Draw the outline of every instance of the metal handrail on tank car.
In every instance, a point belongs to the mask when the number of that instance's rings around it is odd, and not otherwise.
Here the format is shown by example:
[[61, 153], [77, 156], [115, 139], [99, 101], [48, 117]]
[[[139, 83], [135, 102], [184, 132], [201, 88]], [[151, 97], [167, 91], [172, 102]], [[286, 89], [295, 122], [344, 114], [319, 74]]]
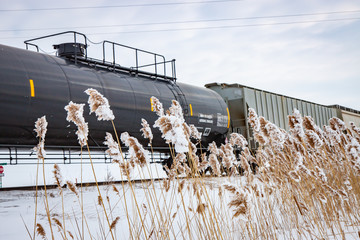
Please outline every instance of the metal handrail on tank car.
[[[64, 32], [58, 33], [44, 36], [27, 40], [25, 41], [24, 42], [26, 46], [27, 51], [28, 49], [28, 45], [34, 46], [37, 48], [37, 52], [39, 52], [39, 48], [38, 45], [31, 43], [29, 42], [31, 42], [43, 39], [57, 36], [62, 35], [69, 34], [69, 33], [73, 34], [74, 38], [74, 42], [76, 46], [77, 40], [76, 36], [79, 35], [83, 37], [84, 38], [85, 46], [86, 46], [85, 51], [85, 60], [87, 57], [87, 38], [85, 34], [74, 31], [66, 31]], [[75, 58], [75, 64], [77, 61], [78, 56], [75, 54], [74, 54]]]
[[[110, 44], [112, 47], [112, 55], [114, 69], [115, 69], [117, 65], [116, 61], [115, 50], [115, 46], [130, 49], [135, 51], [135, 60], [136, 66], [134, 67], [130, 67], [131, 69], [135, 69], [137, 73], [138, 71], [139, 73], [139, 68], [154, 66], [155, 77], [159, 76], [165, 79], [169, 78], [171, 80], [176, 81], [175, 62], [175, 60], [166, 61], [165, 57], [162, 55], [152, 52], [132, 47], [114, 42], [106, 40], [104, 40], [102, 46], [103, 44], [103, 63], [107, 62], [106, 61], [106, 56], [105, 52], [106, 52], [105, 48], [106, 44]], [[139, 66], [139, 59], [138, 54], [139, 52], [149, 54], [154, 56], [154, 63]], [[172, 77], [168, 77], [166, 74], [166, 65], [167, 63], [171, 63], [172, 73]], [[163, 75], [159, 75], [157, 67], [159, 65], [163, 65], [164, 70]], [[157, 57], [159, 57], [163, 59], [163, 61], [159, 62], [157, 62]]]
[[[74, 51], [74, 56], [73, 56], [76, 65], [78, 61], [80, 62], [84, 62], [97, 65], [102, 65], [108, 67], [113, 66], [113, 71], [117, 70], [124, 71], [131, 73], [139, 74], [144, 76], [151, 77], [160, 78], [166, 80], [170, 80], [176, 82], [176, 78], [175, 59], [168, 61], [166, 61], [165, 57], [162, 55], [148, 51], [132, 47], [106, 40], [102, 42], [103, 48], [102, 46], [103, 54], [103, 60], [94, 59], [88, 57], [87, 45], [88, 39], [85, 34], [74, 31], [66, 31], [58, 33], [31, 39], [24, 41], [27, 51], [29, 48], [29, 46], [34, 46], [37, 50], [38, 53], [40, 49], [36, 44], [30, 42], [32, 42], [40, 40], [61, 35], [69, 34], [73, 34], [75, 46], [76, 48], [77, 39], [77, 35], [81, 35], [84, 39], [85, 49], [85, 57], [78, 56]], [[117, 63], [115, 59], [115, 46], [117, 46], [133, 50], [135, 51], [136, 67], [124, 67]], [[154, 56], [154, 63], [139, 66], [138, 52], [149, 54]], [[105, 48], [106, 44], [112, 44], [113, 62], [106, 62]], [[153, 65], [155, 71], [154, 73], [138, 70], [141, 68], [148, 67]], [[166, 76], [166, 69], [167, 63], [171, 63], [172, 76]], [[162, 64], [164, 67], [164, 75], [158, 74], [158, 70], [157, 66]], [[163, 58], [163, 61], [157, 62], [157, 57]], [[67, 57], [71, 59], [72, 57]]]

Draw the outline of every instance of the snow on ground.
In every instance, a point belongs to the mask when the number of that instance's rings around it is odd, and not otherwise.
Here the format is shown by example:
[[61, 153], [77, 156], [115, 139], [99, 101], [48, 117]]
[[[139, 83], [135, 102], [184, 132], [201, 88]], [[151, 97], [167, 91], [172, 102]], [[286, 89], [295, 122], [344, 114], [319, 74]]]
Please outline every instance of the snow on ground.
[[[183, 239], [183, 234], [186, 230], [184, 212], [182, 212], [181, 197], [173, 191], [165, 192], [161, 181], [156, 181], [153, 189], [149, 181], [133, 183], [134, 191], [139, 209], [137, 209], [128, 183], [115, 183], [119, 193], [115, 192], [111, 185], [101, 185], [100, 189], [111, 221], [118, 217], [120, 218], [114, 231], [116, 239], [129, 239], [129, 231], [126, 212], [131, 215], [133, 229], [141, 229], [141, 224], [135, 216], [139, 210], [148, 226], [152, 226], [152, 220], [147, 211], [151, 207], [146, 194], [155, 190], [162, 212], [167, 214], [174, 221], [170, 233], [169, 239]], [[31, 190], [0, 191], [0, 239], [30, 239], [27, 229], [33, 234], [35, 196], [35, 191]], [[222, 210], [227, 209], [230, 214], [218, 220], [224, 239], [244, 239], [241, 233], [241, 219], [232, 219], [231, 210], [226, 206], [232, 197], [224, 192], [220, 201], [219, 194], [219, 187], [231, 179], [225, 177], [219, 178], [205, 178], [204, 183], [215, 209]], [[105, 231], [106, 239], [111, 239], [102, 207], [98, 203], [98, 194], [96, 186], [88, 186], [83, 189], [84, 210], [89, 228], [93, 239], [104, 239], [102, 232]], [[66, 188], [63, 188], [66, 225], [66, 230], [70, 231], [76, 239], [80, 239], [78, 234], [81, 230], [81, 208], [79, 202], [81, 198], [80, 190], [78, 187], [79, 197]], [[197, 201], [192, 189], [194, 180], [188, 178], [184, 187], [183, 196], [188, 213], [193, 225], [200, 224], [196, 211]], [[57, 217], [62, 223], [62, 202], [58, 189], [48, 189], [48, 198], [52, 216]], [[298, 234], [295, 230], [279, 229], [273, 239], [309, 239], [317, 239], [317, 234], [313, 232], [309, 234]], [[44, 227], [47, 237], [51, 239], [50, 231], [44, 206], [44, 191], [40, 190], [38, 201], [38, 222]], [[346, 230], [345, 239], [358, 239], [358, 226], [342, 226]], [[327, 239], [342, 239], [341, 233], [333, 232], [329, 229]], [[231, 182], [240, 185], [245, 181], [240, 177], [232, 177]], [[62, 239], [56, 227], [53, 226], [56, 239]], [[85, 226], [85, 239], [91, 239]], [[125, 199], [126, 199], [128, 211], [125, 210]], [[126, 198], [122, 198], [124, 189]], [[177, 188], [176, 181], [172, 188]], [[151, 228], [146, 230], [150, 232]], [[145, 238], [141, 235], [141, 239]]]

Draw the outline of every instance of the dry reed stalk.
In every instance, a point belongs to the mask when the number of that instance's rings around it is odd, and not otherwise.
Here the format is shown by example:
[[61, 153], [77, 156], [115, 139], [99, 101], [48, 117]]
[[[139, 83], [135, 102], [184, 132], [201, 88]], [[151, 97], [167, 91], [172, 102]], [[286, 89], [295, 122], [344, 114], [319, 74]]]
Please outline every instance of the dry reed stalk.
[[[55, 180], [59, 190], [61, 198], [62, 208], [63, 227], [62, 225], [61, 228], [63, 230], [64, 238], [67, 239], [66, 234], [65, 214], [64, 206], [63, 191], [62, 189], [63, 183], [61, 172], [59, 166], [56, 164], [54, 164], [54, 169], [53, 171]], [[56, 221], [53, 217], [53, 219], [56, 223], [57, 218]], [[57, 224], [58, 226], [60, 225], [58, 224]]]
[[[45, 137], [47, 130], [47, 126], [48, 124], [45, 116], [43, 116], [36, 121], [34, 131], [37, 132], [37, 136], [39, 137], [39, 144], [34, 149], [37, 153], [37, 157], [42, 160], [43, 170], [44, 192], [45, 190], [45, 207], [49, 224], [51, 232], [52, 239], [54, 239], [53, 231], [52, 226], [49, 208], [47, 193], [47, 189], [45, 177], [45, 161], [46, 153], [44, 148], [45, 142]], [[37, 192], [36, 194], [36, 199], [37, 197]]]
[[[93, 163], [91, 156], [90, 150], [87, 142], [88, 132], [88, 125], [85, 121], [83, 114], [83, 110], [84, 104], [76, 104], [71, 101], [65, 108], [68, 114], [67, 117], [67, 121], [74, 122], [78, 129], [76, 133], [77, 134], [80, 146], [87, 146], [87, 150], [88, 152], [93, 174], [95, 182], [100, 197], [101, 193], [98, 184]], [[110, 109], [108, 104], [108, 100], [95, 90], [93, 89], [89, 89], [85, 91], [89, 96], [90, 113], [94, 112], [98, 116], [98, 120], [114, 120], [113, 115]], [[109, 228], [110, 227], [110, 223], [104, 203], [102, 202], [103, 209], [106, 217]], [[111, 233], [112, 239], [114, 239], [114, 236], [110, 228], [110, 233]]]
[[[111, 120], [111, 121], [115, 134], [119, 148], [123, 163], [122, 166], [119, 162], [120, 170], [122, 167], [128, 179], [128, 183], [129, 183], [132, 194], [134, 198], [133, 200], [134, 200], [139, 217], [141, 221], [141, 228], [143, 231], [146, 238], [147, 238], [147, 236], [143, 220], [141, 216], [141, 214], [138, 203], [137, 202], [135, 194], [132, 183], [130, 179], [130, 175], [129, 169], [128, 171], [129, 166], [125, 160], [124, 160], [122, 151], [120, 146], [119, 145], [120, 141], [117, 133], [115, 125], [113, 120]], [[130, 228], [130, 221], [127, 214], [128, 223], [129, 227]], [[121, 177], [123, 176], [122, 171], [120, 171]], [[123, 192], [124, 190], [124, 184], [122, 180], [123, 188]], [[130, 231], [132, 235], [132, 230], [130, 229]], [[125, 191], [124, 194], [125, 196]]]

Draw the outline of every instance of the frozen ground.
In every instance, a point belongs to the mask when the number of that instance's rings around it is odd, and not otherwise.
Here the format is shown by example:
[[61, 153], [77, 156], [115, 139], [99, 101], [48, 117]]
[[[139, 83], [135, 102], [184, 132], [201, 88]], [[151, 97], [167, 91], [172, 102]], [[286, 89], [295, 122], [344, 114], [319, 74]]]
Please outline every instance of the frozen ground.
[[[152, 189], [150, 182], [134, 182], [134, 194], [138, 203], [134, 203], [134, 198], [128, 184], [123, 185], [119, 183], [115, 184], [120, 193], [114, 191], [112, 185], [104, 185], [100, 187], [111, 221], [119, 217], [114, 233], [116, 239], [129, 239], [129, 231], [125, 207], [125, 199], [132, 224], [133, 229], [141, 230], [139, 218], [135, 217], [139, 210], [148, 227], [147, 232], [151, 232], [152, 227], [158, 230], [166, 226], [158, 226], [152, 224], [151, 214], [147, 211], [152, 207], [147, 197], [155, 192], [155, 194], [159, 200], [159, 207], [164, 215], [172, 221], [171, 230], [168, 237], [172, 239], [182, 239], [186, 231], [184, 210], [182, 211], [180, 194], [174, 194], [178, 190], [165, 192], [161, 182], [157, 181]], [[35, 195], [35, 191], [29, 190], [0, 191], [0, 239], [30, 239], [27, 229], [33, 234]], [[219, 198], [219, 187], [230, 179], [226, 177], [220, 178], [205, 178], [204, 183], [216, 212], [227, 210], [230, 214], [220, 215], [219, 223], [224, 239], [249, 239], [241, 235], [241, 224], [245, 223], [240, 219], [232, 219], [230, 210], [227, 205], [231, 197], [223, 191], [222, 198]], [[111, 239], [102, 207], [97, 202], [98, 193], [95, 185], [83, 188], [84, 210], [89, 230], [85, 227], [85, 239], [90, 239], [89, 231], [93, 239]], [[66, 229], [72, 233], [75, 239], [80, 239], [81, 225], [81, 208], [79, 202], [81, 198], [80, 190], [78, 187], [79, 197], [64, 187], [64, 207], [66, 223]], [[201, 230], [201, 220], [195, 210], [198, 203], [193, 190], [193, 180], [187, 179], [182, 196], [188, 209], [187, 213], [193, 226], [198, 224]], [[48, 192], [51, 214], [62, 222], [62, 202], [58, 189], [50, 189]], [[273, 239], [319, 239], [317, 233], [299, 235], [295, 230], [279, 229]], [[44, 208], [44, 191], [42, 190], [38, 199], [38, 222], [44, 227], [48, 239], [51, 239], [49, 226]], [[358, 227], [348, 226], [342, 226], [346, 230], [345, 239], [359, 239]], [[329, 229], [327, 239], [343, 239], [340, 234]], [[231, 182], [242, 186], [242, 177], [231, 178]], [[55, 226], [54, 228], [55, 239], [63, 239]], [[175, 181], [172, 189], [177, 189], [179, 181]], [[141, 233], [137, 233], [140, 239], [145, 239]], [[194, 226], [194, 236], [199, 236], [197, 232]], [[123, 198], [124, 188], [126, 198]], [[159, 239], [154, 236], [150, 239]], [[270, 239], [260, 237], [259, 239]], [[38, 235], [36, 239], [41, 239]]]

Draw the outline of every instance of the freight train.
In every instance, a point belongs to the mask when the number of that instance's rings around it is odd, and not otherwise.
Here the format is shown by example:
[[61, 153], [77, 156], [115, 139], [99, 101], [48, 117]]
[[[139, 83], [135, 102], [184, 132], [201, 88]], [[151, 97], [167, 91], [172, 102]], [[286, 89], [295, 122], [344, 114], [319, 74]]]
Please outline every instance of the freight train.
[[[155, 96], [164, 104], [164, 108], [168, 108], [173, 98], [181, 104], [186, 122], [195, 125], [202, 134], [202, 145], [207, 146], [211, 141], [223, 142], [230, 124], [230, 118], [226, 103], [216, 91], [177, 82], [175, 71], [175, 61], [166, 61], [162, 55], [108, 41], [103, 41], [103, 59], [89, 58], [88, 53], [88, 39], [84, 34], [71, 31], [46, 36], [25, 41], [26, 50], [3, 45], [0, 46], [0, 145], [12, 146], [29, 145], [36, 145], [38, 140], [34, 131], [34, 123], [39, 117], [46, 115], [48, 123], [48, 129], [46, 137], [46, 146], [78, 146], [75, 126], [66, 121], [66, 112], [63, 108], [71, 101], [78, 103], [86, 103], [88, 96], [83, 92], [90, 87], [96, 89], [108, 99], [115, 116], [115, 124], [118, 132], [127, 132], [138, 139], [144, 146], [149, 142], [141, 136], [141, 118], [145, 119], [152, 125], [158, 116], [151, 109], [151, 96]], [[89, 115], [89, 110], [87, 106], [84, 113], [85, 119], [89, 125], [89, 146], [102, 146], [106, 132], [114, 132], [111, 123], [102, 121], [97, 121], [95, 115]], [[58, 54], [54, 55], [40, 53], [36, 41], [67, 34], [73, 35], [73, 41], [53, 45]], [[134, 52], [136, 63], [132, 66], [124, 66], [118, 63], [115, 54], [117, 48], [125, 48]], [[168, 146], [161, 137], [160, 131], [153, 129], [154, 133], [153, 146], [159, 148]], [[153, 56], [154, 62], [140, 66], [139, 59], [140, 53]], [[110, 51], [112, 61], [108, 61], [106, 57]], [[38, 51], [27, 50], [31, 47]], [[151, 68], [151, 71], [145, 70]]]

